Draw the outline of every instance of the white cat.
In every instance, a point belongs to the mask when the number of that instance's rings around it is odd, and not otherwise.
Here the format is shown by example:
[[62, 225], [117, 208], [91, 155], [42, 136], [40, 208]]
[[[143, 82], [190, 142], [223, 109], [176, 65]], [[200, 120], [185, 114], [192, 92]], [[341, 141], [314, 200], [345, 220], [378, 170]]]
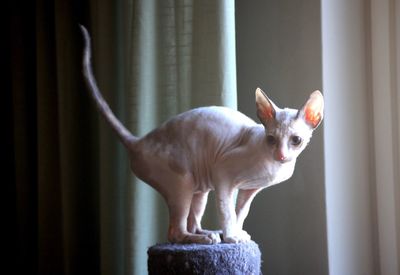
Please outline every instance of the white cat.
[[[323, 118], [324, 103], [322, 94], [318, 91], [313, 92], [303, 107], [299, 110], [278, 108], [258, 87], [256, 91], [256, 102], [257, 114], [262, 124], [258, 124], [240, 112], [223, 107], [202, 107], [185, 112], [172, 118], [142, 138], [134, 137], [114, 115], [100, 93], [91, 69], [90, 37], [85, 28], [81, 27], [86, 42], [83, 63], [83, 69], [90, 92], [100, 111], [117, 134], [128, 151], [133, 173], [160, 193], [166, 201], [169, 211], [169, 220], [168, 241], [175, 243], [198, 243], [209, 244], [221, 242], [219, 232], [201, 229], [201, 220], [206, 206], [208, 194], [211, 190], [215, 190], [218, 215], [223, 235], [222, 242], [233, 243], [247, 241], [251, 238], [242, 228], [251, 203], [256, 194], [263, 189], [286, 180], [292, 176], [297, 158], [309, 142], [313, 131], [320, 123]], [[236, 202], [233, 195], [238, 190]]]

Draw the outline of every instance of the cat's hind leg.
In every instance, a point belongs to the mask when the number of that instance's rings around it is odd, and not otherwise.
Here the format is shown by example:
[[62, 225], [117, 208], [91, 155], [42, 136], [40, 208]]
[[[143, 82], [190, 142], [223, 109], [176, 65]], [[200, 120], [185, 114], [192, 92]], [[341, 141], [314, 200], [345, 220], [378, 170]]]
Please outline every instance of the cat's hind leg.
[[201, 223], [202, 218], [206, 207], [209, 191], [205, 192], [201, 192], [194, 194], [192, 199], [190, 211], [188, 218], [188, 231], [192, 233], [200, 234], [208, 236], [212, 241], [212, 243], [221, 243], [220, 233], [222, 232], [216, 231], [206, 230], [202, 228]]
[[192, 184], [179, 184], [179, 191], [169, 195], [167, 201], [168, 207], [169, 209], [170, 221], [168, 233], [168, 240], [173, 243], [190, 243], [211, 244], [215, 241], [207, 235], [189, 232], [187, 229], [189, 224], [187, 223], [193, 197], [194, 193], [193, 186]]

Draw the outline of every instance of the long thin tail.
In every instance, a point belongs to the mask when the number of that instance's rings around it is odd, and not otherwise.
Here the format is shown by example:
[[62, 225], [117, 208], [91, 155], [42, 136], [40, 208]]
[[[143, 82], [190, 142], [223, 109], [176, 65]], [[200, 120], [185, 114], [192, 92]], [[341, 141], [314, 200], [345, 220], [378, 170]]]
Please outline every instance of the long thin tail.
[[90, 38], [89, 34], [87, 30], [84, 26], [80, 25], [81, 30], [83, 35], [85, 44], [83, 56], [83, 73], [85, 77], [86, 83], [92, 97], [96, 103], [99, 110], [106, 120], [117, 134], [123, 144], [127, 147], [134, 141], [138, 139], [137, 137], [133, 136], [131, 132], [118, 120], [103, 97], [97, 85], [95, 78], [93, 74], [91, 63], [91, 45]]

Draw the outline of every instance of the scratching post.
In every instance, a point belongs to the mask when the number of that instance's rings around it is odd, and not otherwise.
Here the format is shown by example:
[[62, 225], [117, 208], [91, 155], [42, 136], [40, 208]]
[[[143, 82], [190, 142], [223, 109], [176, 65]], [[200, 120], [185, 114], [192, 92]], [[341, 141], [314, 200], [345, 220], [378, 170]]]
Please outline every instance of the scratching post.
[[174, 274], [253, 274], [257, 275], [262, 273], [260, 272], [261, 260], [261, 254], [258, 246], [254, 241], [236, 244], [228, 244], [224, 243], [211, 245], [189, 244], [161, 244], [152, 246], [148, 250], [148, 267], [149, 275]]

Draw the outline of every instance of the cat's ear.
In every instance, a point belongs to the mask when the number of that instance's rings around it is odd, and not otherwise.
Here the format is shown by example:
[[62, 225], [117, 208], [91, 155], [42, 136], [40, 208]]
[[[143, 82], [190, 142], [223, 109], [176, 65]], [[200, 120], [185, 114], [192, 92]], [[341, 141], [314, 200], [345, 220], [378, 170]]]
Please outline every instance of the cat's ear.
[[324, 105], [324, 101], [323, 96], [321, 92], [317, 90], [312, 93], [309, 98], [305, 104], [299, 111], [297, 116], [302, 118], [308, 124], [314, 129], [320, 124], [323, 118]]
[[276, 106], [267, 96], [260, 88], [257, 88], [255, 94], [257, 113], [257, 115], [261, 122], [264, 123], [273, 119], [275, 119], [276, 111]]

